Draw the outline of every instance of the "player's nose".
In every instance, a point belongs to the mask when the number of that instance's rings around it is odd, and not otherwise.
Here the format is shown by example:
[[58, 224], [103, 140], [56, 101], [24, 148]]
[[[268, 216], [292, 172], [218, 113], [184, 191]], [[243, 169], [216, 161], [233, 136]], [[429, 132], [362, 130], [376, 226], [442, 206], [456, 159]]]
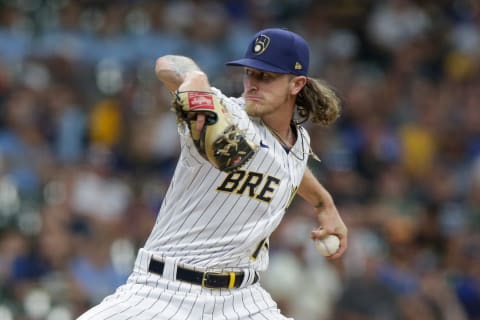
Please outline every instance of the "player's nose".
[[244, 88], [246, 92], [254, 92], [259, 89], [256, 83], [256, 80], [252, 77], [245, 76], [244, 79]]

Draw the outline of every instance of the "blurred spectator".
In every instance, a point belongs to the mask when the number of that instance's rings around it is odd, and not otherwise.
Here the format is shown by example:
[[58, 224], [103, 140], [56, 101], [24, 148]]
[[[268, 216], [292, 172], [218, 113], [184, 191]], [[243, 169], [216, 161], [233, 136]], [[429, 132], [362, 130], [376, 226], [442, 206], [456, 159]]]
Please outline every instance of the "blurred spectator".
[[86, 164], [75, 173], [72, 186], [70, 203], [71, 209], [74, 213], [101, 224], [106, 228], [105, 232], [118, 232], [122, 230], [115, 230], [115, 226], [120, 224], [128, 206], [132, 195], [130, 187], [118, 176], [113, 171], [115, 158], [111, 151], [106, 147], [99, 145], [92, 145], [89, 149], [87, 155]]
[[[90, 304], [97, 304], [107, 295], [111, 294], [117, 287], [125, 282], [129, 273], [123, 273], [116, 269], [112, 262], [110, 251], [110, 247], [112, 244], [112, 237], [103, 230], [101, 226], [96, 226], [95, 224], [83, 223], [83, 227], [77, 225], [75, 238], [76, 253], [71, 260], [69, 268], [72, 275], [73, 280], [83, 294], [86, 300]], [[81, 219], [77, 223], [82, 224]]]
[[44, 30], [37, 39], [37, 47], [33, 54], [36, 56], [45, 58], [54, 57], [63, 58], [70, 61], [80, 62], [87, 61], [93, 61], [90, 57], [91, 53], [90, 45], [92, 40], [92, 34], [82, 24], [82, 8], [79, 4], [72, 1], [67, 3], [59, 9], [56, 16], [50, 13], [46, 18]]
[[416, 5], [414, 1], [408, 0], [388, 0], [378, 2], [374, 8], [372, 13], [369, 18], [368, 25], [368, 31], [372, 41], [380, 48], [389, 51], [394, 51], [400, 49], [410, 43], [427, 36], [431, 23], [430, 19], [423, 8]]
[[10, 64], [20, 64], [29, 54], [31, 49], [33, 37], [32, 20], [20, 10], [14, 6], [10, 5], [2, 5], [0, 12], [0, 59], [7, 61]]
[[95, 104], [90, 112], [89, 126], [89, 138], [92, 144], [96, 144], [104, 146], [107, 148], [112, 148], [116, 147], [121, 137], [122, 129], [122, 116], [119, 103], [114, 99], [105, 99], [99, 101]]
[[47, 141], [41, 126], [39, 115], [41, 111], [38, 100], [34, 92], [26, 87], [12, 92], [4, 106], [5, 120], [4, 126], [0, 130], [0, 156], [2, 159], [4, 167], [4, 173], [12, 181], [22, 194], [32, 197], [36, 197], [38, 189], [44, 181], [51, 173], [54, 159], [53, 158]]
[[59, 162], [66, 164], [74, 164], [80, 162], [85, 151], [86, 133], [86, 116], [82, 107], [79, 103], [79, 99], [74, 88], [64, 85], [53, 86], [53, 84], [47, 94], [47, 101], [49, 110], [53, 119], [48, 119], [52, 124], [53, 148], [55, 155]]

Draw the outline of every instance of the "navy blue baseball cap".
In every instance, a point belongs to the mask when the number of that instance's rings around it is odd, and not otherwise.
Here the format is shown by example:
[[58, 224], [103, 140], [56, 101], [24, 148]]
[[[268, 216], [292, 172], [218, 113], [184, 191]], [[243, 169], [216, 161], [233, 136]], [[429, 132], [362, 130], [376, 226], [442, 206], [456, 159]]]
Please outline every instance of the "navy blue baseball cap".
[[307, 76], [309, 65], [309, 47], [306, 41], [302, 37], [295, 33], [285, 29], [275, 28], [269, 28], [256, 33], [248, 47], [246, 52], [243, 58], [236, 60], [227, 62], [226, 65], [237, 66], [242, 66], [269, 72]]

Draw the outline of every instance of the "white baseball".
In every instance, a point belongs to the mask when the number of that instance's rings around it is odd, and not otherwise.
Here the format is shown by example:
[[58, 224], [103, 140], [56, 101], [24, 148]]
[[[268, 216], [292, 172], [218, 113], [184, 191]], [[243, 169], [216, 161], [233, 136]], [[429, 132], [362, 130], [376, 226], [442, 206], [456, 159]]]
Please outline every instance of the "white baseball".
[[319, 253], [326, 257], [330, 256], [334, 254], [338, 251], [340, 245], [340, 241], [338, 237], [334, 235], [329, 235], [322, 239], [316, 239], [314, 242], [316, 248]]

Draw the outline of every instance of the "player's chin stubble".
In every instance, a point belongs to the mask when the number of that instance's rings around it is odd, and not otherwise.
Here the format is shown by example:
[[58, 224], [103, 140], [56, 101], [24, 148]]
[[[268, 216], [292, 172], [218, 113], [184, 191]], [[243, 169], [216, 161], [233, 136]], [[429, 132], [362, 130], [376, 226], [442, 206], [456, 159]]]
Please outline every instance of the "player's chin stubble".
[[275, 107], [271, 105], [267, 105], [253, 101], [247, 101], [245, 106], [245, 110], [249, 116], [256, 117], [260, 117], [273, 113], [276, 109]]
[[[254, 101], [247, 100], [245, 103], [245, 109], [246, 113], [250, 116], [256, 117], [260, 117], [266, 115], [271, 114], [282, 108], [283, 104], [277, 105], [269, 104], [265, 104]], [[284, 104], [288, 102], [288, 97], [286, 96], [284, 100]]]
[[258, 117], [262, 115], [263, 114], [262, 110], [262, 106], [255, 102], [251, 101], [247, 101], [245, 106], [245, 110], [246, 112], [249, 116]]

